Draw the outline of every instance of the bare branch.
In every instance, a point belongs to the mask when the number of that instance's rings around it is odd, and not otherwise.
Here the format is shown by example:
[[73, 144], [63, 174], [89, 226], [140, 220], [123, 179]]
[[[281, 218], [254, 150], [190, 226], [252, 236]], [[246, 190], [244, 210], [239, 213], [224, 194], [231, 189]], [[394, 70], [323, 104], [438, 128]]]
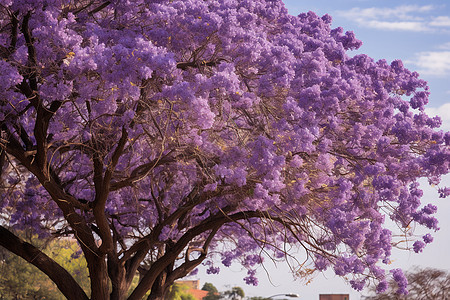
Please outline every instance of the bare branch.
[[26, 77], [30, 80], [30, 86], [33, 91], [37, 91], [37, 85], [36, 70], [37, 64], [36, 51], [34, 46], [30, 28], [29, 27], [29, 21], [31, 17], [31, 10], [24, 16], [23, 20], [21, 30], [24, 36], [28, 50], [28, 65]]
[[202, 60], [204, 61], [199, 61], [181, 62], [177, 63], [176, 67], [183, 70], [187, 70], [189, 68], [193, 68], [210, 67], [214, 67], [218, 65], [223, 61], [226, 61], [226, 59], [222, 59], [224, 58], [220, 59], [208, 61]]
[[92, 15], [100, 11], [105, 8], [112, 3], [110, 2], [112, 1], [106, 1], [94, 9], [88, 12], [90, 13], [87, 14]]

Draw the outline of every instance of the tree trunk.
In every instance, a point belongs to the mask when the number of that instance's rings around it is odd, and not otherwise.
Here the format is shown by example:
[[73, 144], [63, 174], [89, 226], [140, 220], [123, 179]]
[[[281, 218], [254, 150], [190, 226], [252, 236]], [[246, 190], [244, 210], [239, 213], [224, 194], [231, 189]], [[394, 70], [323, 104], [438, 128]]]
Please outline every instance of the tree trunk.
[[147, 299], [148, 300], [163, 300], [165, 299], [164, 296], [156, 295], [155, 296], [152, 292]]
[[166, 297], [169, 291], [169, 288], [158, 286], [153, 285], [150, 294], [147, 299], [148, 300], [164, 300]]
[[152, 286], [150, 294], [147, 300], [164, 300], [169, 291], [170, 286], [174, 283], [167, 284], [166, 280], [167, 278], [167, 271], [163, 271], [157, 278]]
[[126, 299], [128, 289], [130, 285], [126, 282], [126, 274], [124, 266], [119, 265], [117, 261], [112, 262], [108, 259], [108, 270], [109, 276], [111, 280], [112, 289], [110, 297], [110, 300], [122, 300]]
[[109, 289], [109, 281], [105, 259], [105, 257], [94, 257], [94, 253], [90, 255], [90, 259], [87, 259], [86, 251], [85, 253], [86, 259], [88, 263], [88, 266], [91, 283], [91, 300], [110, 300]]

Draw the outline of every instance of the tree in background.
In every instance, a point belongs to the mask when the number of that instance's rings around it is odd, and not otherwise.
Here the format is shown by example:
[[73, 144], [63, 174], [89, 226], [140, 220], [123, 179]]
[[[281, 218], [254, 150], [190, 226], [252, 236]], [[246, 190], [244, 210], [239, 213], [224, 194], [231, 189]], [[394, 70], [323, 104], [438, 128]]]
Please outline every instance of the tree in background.
[[[331, 268], [338, 275], [352, 278], [350, 284], [359, 291], [370, 281], [379, 282], [377, 292], [384, 291], [391, 274], [398, 284], [398, 293], [406, 293], [406, 279], [400, 270], [387, 272], [392, 245], [402, 246], [400, 239], [407, 235], [417, 253], [433, 238], [428, 234], [423, 237], [412, 236], [412, 229], [421, 224], [431, 231], [438, 230], [435, 205], [421, 203], [422, 192], [417, 179], [427, 177], [430, 184], [438, 185], [443, 174], [449, 173], [450, 135], [439, 130], [440, 118], [425, 115], [429, 89], [419, 75], [404, 68], [402, 62], [375, 61], [363, 53], [350, 57], [346, 52], [362, 45], [351, 32], [331, 28], [331, 16], [319, 17], [311, 12], [291, 17], [280, 0], [136, 0], [130, 1], [78, 0], [0, 0], [0, 164], [1, 168], [0, 199], [0, 245], [44, 272], [68, 299], [140, 299], [151, 289], [149, 299], [163, 299], [176, 279], [186, 276], [201, 264], [207, 265], [209, 274], [219, 273], [219, 263], [227, 267], [236, 261], [247, 269], [246, 283], [257, 285], [256, 268], [263, 263], [262, 252], [277, 262], [287, 259], [298, 276]], [[31, 230], [38, 235], [77, 239], [87, 263], [90, 280], [90, 297], [63, 266], [31, 243], [25, 243], [7, 227]], [[400, 225], [398, 233], [386, 228], [385, 217]], [[450, 194], [450, 188], [438, 187], [441, 198]], [[131, 287], [137, 271], [141, 276], [136, 288]]]
[[222, 298], [219, 292], [215, 286], [211, 283], [206, 282], [203, 286], [201, 290], [208, 291], [208, 293], [204, 298], [203, 296], [203, 300], [218, 300]]
[[242, 288], [240, 287], [234, 287], [230, 290], [228, 290], [223, 293], [226, 298], [226, 299], [235, 300], [239, 300], [244, 298], [245, 296], [245, 294]]
[[21, 258], [10, 253], [0, 249], [0, 299], [10, 300], [17, 299], [40, 299], [63, 300], [64, 296], [59, 291], [55, 285], [38, 269]]
[[169, 300], [196, 300], [196, 299], [193, 295], [189, 294], [189, 286], [177, 283], [174, 283], [170, 289], [168, 295], [166, 299]]
[[233, 287], [229, 290], [227, 290], [223, 292], [219, 292], [215, 286], [213, 284], [209, 283], [205, 283], [202, 288], [202, 290], [208, 291], [208, 295], [204, 297], [203, 296], [203, 300], [210, 300], [229, 299], [234, 300], [238, 299], [242, 299], [245, 297], [245, 293], [243, 289], [240, 287]]
[[[51, 280], [37, 268], [20, 257], [15, 255], [3, 248], [0, 248], [0, 299], [35, 299], [62, 300], [66, 299]], [[84, 290], [89, 291], [89, 281], [86, 262], [82, 256], [77, 252], [79, 249], [75, 240], [60, 240], [48, 241], [40, 239], [33, 235], [19, 232], [18, 235], [37, 246], [45, 253], [54, 259], [68, 270]]]
[[443, 270], [431, 268], [416, 268], [411, 271], [406, 272], [406, 276], [408, 283], [408, 295], [400, 295], [395, 293], [398, 284], [393, 280], [390, 282], [389, 289], [383, 293], [376, 295], [364, 297], [367, 300], [392, 300], [415, 299], [427, 300], [442, 299], [450, 299], [450, 273]]

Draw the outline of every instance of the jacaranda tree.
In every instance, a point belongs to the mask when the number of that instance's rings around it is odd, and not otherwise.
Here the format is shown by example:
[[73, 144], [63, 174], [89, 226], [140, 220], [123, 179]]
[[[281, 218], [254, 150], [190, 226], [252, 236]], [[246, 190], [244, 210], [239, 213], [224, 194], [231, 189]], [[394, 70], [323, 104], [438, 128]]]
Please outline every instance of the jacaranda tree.
[[[397, 62], [376, 61], [362, 54], [351, 57], [347, 52], [362, 45], [351, 32], [330, 28], [331, 16], [319, 17], [311, 12], [291, 17], [280, 0], [0, 0], [0, 38], [1, 210], [0, 245], [30, 262], [50, 277], [68, 299], [88, 299], [72, 275], [36, 247], [19, 239], [8, 228], [32, 230], [41, 237], [71, 237], [77, 240], [89, 267], [92, 299], [140, 299], [151, 289], [149, 299], [162, 299], [175, 279], [184, 277], [203, 263], [211, 274], [219, 271], [218, 264], [241, 263], [248, 271], [245, 282], [256, 285], [255, 269], [267, 256], [277, 261], [288, 258], [298, 275], [332, 267], [337, 275], [353, 275], [352, 286], [361, 290], [368, 280], [379, 282], [378, 291], [384, 291], [391, 276], [397, 281], [400, 293], [406, 293], [406, 281], [401, 270], [388, 270], [392, 245], [400, 245], [396, 233], [405, 238], [416, 224], [429, 228], [430, 232], [438, 229], [434, 205], [421, 203], [422, 192], [417, 180], [424, 177], [437, 186], [442, 175], [449, 172], [450, 134], [438, 130], [441, 120], [423, 113], [429, 92], [426, 82]], [[433, 238], [429, 235], [407, 238], [417, 253]], [[135, 274], [140, 274], [138, 286], [128, 295]], [[386, 228], [388, 218], [398, 225], [398, 232]], [[449, 188], [439, 187], [441, 198], [450, 194]]]

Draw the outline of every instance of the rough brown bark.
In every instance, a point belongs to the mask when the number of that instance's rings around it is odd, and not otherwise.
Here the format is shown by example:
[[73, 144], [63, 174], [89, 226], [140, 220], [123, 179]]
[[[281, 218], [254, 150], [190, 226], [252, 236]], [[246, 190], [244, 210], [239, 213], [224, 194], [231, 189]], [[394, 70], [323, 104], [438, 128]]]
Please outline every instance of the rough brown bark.
[[128, 289], [129, 289], [130, 285], [126, 279], [126, 271], [124, 266], [118, 262], [117, 256], [112, 259], [108, 259], [108, 273], [111, 280], [111, 284], [112, 290], [110, 296], [110, 300], [122, 300], [126, 299]]
[[88, 263], [89, 274], [91, 281], [91, 300], [109, 300], [109, 281], [106, 264], [105, 257], [99, 257], [94, 254], [89, 254], [89, 256], [85, 250], [83, 250], [85, 254], [86, 259]]

